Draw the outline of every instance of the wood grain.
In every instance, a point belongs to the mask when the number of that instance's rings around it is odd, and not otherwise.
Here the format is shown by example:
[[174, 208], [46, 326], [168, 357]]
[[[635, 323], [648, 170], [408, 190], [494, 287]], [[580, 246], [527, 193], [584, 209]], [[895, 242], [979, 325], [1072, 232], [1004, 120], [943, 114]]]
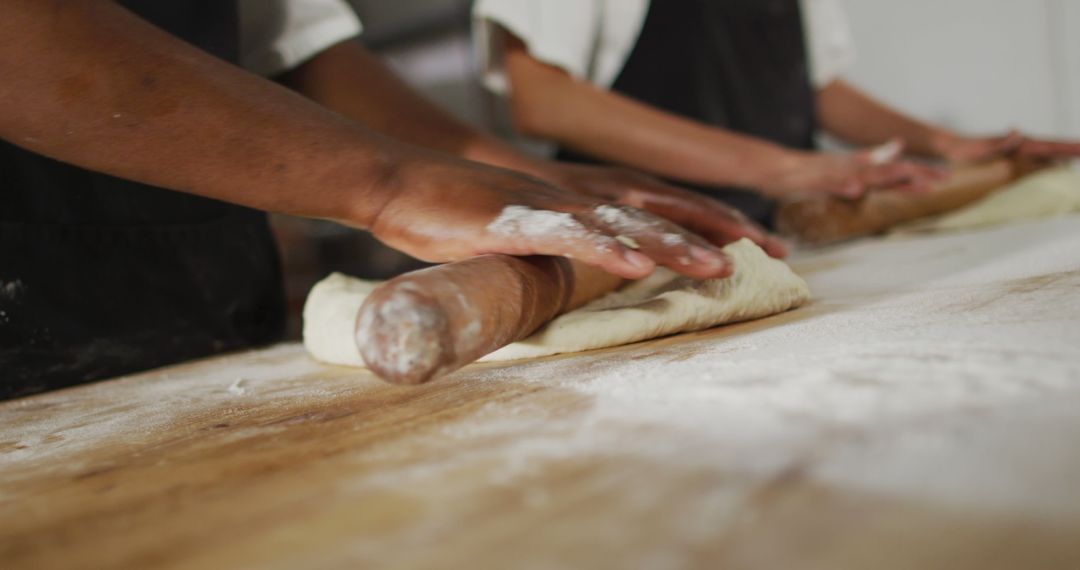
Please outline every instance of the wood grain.
[[[0, 404], [0, 568], [603, 568], [1014, 569], [1080, 568], [1080, 475], [1079, 356], [1076, 351], [1080, 262], [1033, 251], [1080, 251], [1080, 218], [1051, 223], [953, 236], [870, 242], [796, 258], [818, 295], [814, 304], [774, 318], [620, 348], [530, 362], [474, 365], [437, 383], [416, 387], [388, 386], [365, 371], [318, 365], [294, 344], [209, 360]], [[967, 350], [911, 351], [909, 338], [955, 335]], [[776, 372], [785, 350], [804, 352], [805, 370], [788, 378]], [[1001, 258], [1026, 260], [1025, 275], [995, 274]], [[882, 340], [872, 342], [864, 329], [834, 326], [839, 318], [872, 324]], [[891, 279], [880, 276], [883, 259], [903, 267]], [[994, 362], [994, 378], [982, 376], [987, 360]], [[843, 279], [848, 273], [867, 276], [856, 284]]]

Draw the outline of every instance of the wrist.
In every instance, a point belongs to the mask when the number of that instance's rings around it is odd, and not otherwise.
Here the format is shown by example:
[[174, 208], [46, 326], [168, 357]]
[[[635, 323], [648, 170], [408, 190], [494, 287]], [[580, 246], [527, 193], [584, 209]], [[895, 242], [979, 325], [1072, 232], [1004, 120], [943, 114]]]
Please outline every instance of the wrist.
[[773, 147], [756, 158], [751, 169], [753, 177], [746, 186], [758, 190], [767, 195], [775, 197], [785, 189], [791, 186], [791, 178], [796, 174], [806, 169], [808, 161], [812, 159], [813, 153], [779, 147]]
[[368, 231], [373, 231], [378, 222], [380, 215], [391, 201], [400, 194], [403, 185], [401, 181], [403, 175], [409, 168], [409, 161], [404, 153], [394, 148], [380, 148], [364, 152], [362, 156], [350, 161], [350, 172], [334, 177], [339, 179], [339, 183], [331, 185], [342, 199], [330, 218], [347, 226]]
[[546, 179], [551, 173], [546, 161], [532, 157], [518, 151], [509, 145], [490, 135], [480, 134], [464, 148], [461, 157], [467, 160], [519, 172]]

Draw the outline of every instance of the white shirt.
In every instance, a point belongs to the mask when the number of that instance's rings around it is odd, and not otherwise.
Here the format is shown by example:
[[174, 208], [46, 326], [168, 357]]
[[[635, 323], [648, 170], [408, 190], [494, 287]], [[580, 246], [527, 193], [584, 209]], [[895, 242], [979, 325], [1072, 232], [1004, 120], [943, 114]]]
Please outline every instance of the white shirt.
[[345, 0], [239, 0], [240, 40], [240, 63], [245, 69], [264, 76], [274, 76], [293, 68], [336, 44], [359, 35], [362, 28], [358, 17]]
[[[650, 0], [477, 0], [473, 8], [474, 36], [481, 71], [485, 85], [495, 93], [506, 94], [510, 88], [502, 64], [503, 41], [499, 28], [507, 30], [523, 41], [532, 56], [602, 88], [611, 88], [628, 58], [646, 21]], [[813, 81], [816, 86], [824, 86], [841, 76], [855, 61], [854, 43], [846, 14], [839, 0], [801, 0]]]

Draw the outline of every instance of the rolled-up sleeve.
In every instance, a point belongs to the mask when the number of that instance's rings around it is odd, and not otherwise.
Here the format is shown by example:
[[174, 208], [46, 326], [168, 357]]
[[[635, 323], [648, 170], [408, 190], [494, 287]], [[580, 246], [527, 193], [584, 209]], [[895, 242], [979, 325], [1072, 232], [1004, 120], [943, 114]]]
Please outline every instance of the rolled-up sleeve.
[[596, 0], [477, 0], [473, 8], [474, 38], [481, 73], [485, 85], [495, 93], [506, 94], [510, 88], [503, 63], [505, 41], [504, 30], [520, 39], [534, 58], [564, 70], [576, 78], [585, 79], [589, 77], [594, 58], [595, 47], [601, 24], [601, 3]]
[[856, 63], [856, 47], [847, 14], [840, 0], [803, 0], [803, 8], [810, 64], [814, 86], [823, 87], [842, 76]]
[[239, 8], [241, 39], [240, 60], [244, 68], [264, 76], [273, 76], [292, 69], [337, 43], [358, 36], [362, 28], [359, 20], [352, 8], [343, 0], [239, 0]]

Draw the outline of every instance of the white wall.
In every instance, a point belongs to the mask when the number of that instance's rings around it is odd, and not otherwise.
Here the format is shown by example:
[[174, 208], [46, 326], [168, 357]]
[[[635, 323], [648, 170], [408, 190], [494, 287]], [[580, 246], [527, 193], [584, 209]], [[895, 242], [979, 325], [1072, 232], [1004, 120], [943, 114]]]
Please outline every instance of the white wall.
[[848, 77], [857, 84], [904, 109], [931, 120], [973, 133], [992, 133], [1015, 127], [1037, 134], [1080, 137], [1080, 0], [846, 0], [859, 50], [859, 63]]

